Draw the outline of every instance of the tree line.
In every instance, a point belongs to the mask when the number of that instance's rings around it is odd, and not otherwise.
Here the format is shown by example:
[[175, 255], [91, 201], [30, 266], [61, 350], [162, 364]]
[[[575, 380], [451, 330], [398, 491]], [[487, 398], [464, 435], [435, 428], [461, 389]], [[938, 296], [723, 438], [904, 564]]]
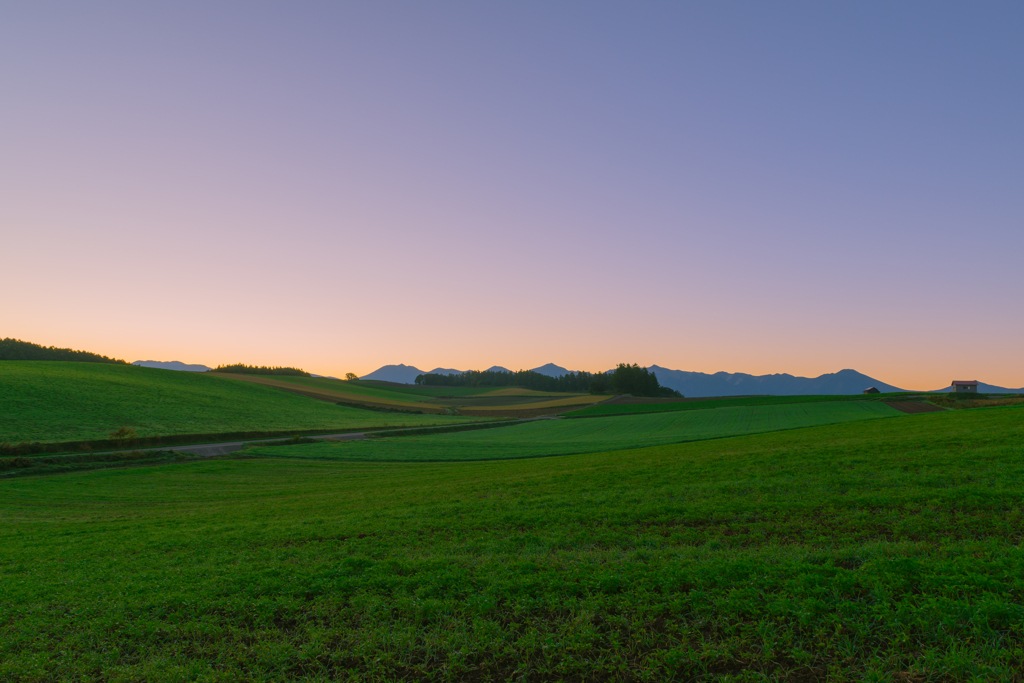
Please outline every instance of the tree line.
[[289, 367], [251, 366], [239, 363], [228, 365], [219, 365], [210, 372], [216, 372], [240, 374], [270, 375], [287, 376], [296, 376], [311, 377], [310, 373], [300, 369]]
[[416, 385], [462, 387], [517, 387], [539, 391], [600, 394], [610, 392], [616, 394], [626, 394], [645, 397], [683, 397], [679, 392], [660, 385], [655, 374], [644, 367], [620, 363], [613, 371], [606, 373], [570, 372], [560, 376], [553, 377], [530, 370], [514, 372], [498, 371], [469, 371], [462, 373], [441, 374], [429, 373], [418, 375], [415, 380]]
[[47, 347], [13, 338], [5, 338], [0, 341], [0, 360], [58, 361], [93, 362], [115, 364], [127, 364], [125, 360], [115, 359], [94, 353], [67, 348]]

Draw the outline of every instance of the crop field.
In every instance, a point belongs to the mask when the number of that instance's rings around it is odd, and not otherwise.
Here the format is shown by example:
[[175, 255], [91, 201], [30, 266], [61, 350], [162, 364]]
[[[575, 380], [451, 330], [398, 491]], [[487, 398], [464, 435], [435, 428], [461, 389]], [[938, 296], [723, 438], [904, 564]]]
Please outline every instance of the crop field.
[[419, 400], [419, 396], [406, 392], [398, 391], [388, 388], [373, 387], [359, 381], [347, 381], [324, 378], [286, 377], [274, 378], [293, 384], [320, 389], [341, 392], [356, 396], [361, 396], [367, 399], [381, 399], [400, 402], [415, 402]]
[[564, 397], [583, 396], [587, 394], [576, 394], [561, 392], [550, 392], [528, 389], [517, 387], [506, 387], [490, 390], [478, 395], [478, 397], [498, 397], [502, 396], [523, 397], [548, 397], [555, 398]]
[[441, 397], [453, 397], [474, 396], [492, 391], [493, 387], [462, 387], [428, 386], [395, 383], [371, 380], [359, 380], [352, 383], [358, 386], [374, 389], [392, 391], [397, 393], [408, 394], [424, 398]]
[[323, 400], [335, 402], [342, 401], [350, 403], [364, 403], [377, 406], [401, 409], [438, 412], [438, 408], [407, 400], [396, 400], [390, 396], [398, 396], [403, 399], [402, 395], [392, 392], [374, 392], [365, 390], [361, 393], [350, 393], [346, 384], [333, 380], [322, 380], [318, 378], [288, 377], [223, 373], [209, 373], [208, 376], [233, 381], [245, 382], [280, 389]]
[[201, 373], [176, 372], [132, 366], [50, 361], [0, 361], [0, 442], [58, 442], [107, 438], [109, 433], [127, 425], [140, 436], [227, 433], [249, 431], [337, 429], [444, 424], [465, 421], [465, 418], [373, 412], [330, 404], [261, 385], [218, 378]]
[[1024, 548], [1024, 407], [933, 413], [651, 448], [524, 461], [429, 463], [361, 463], [282, 459], [222, 460], [0, 481], [0, 681], [547, 681], [1019, 681], [1024, 670]]
[[470, 397], [451, 399], [451, 403], [467, 414], [483, 411], [503, 410], [507, 408], [539, 410], [545, 410], [552, 414], [576, 407], [589, 405], [607, 398], [585, 395], [551, 399], [544, 397], [538, 397], [507, 395], [493, 396], [487, 394], [476, 397]]
[[875, 400], [875, 395], [858, 395], [852, 396], [834, 395], [756, 396], [700, 399], [680, 401], [644, 402], [640, 399], [632, 399], [626, 402], [621, 399], [611, 401], [600, 405], [588, 407], [566, 414], [567, 417], [588, 417], [696, 410], [726, 407], [832, 402], [841, 402]]
[[361, 441], [318, 443], [293, 446], [269, 446], [252, 449], [247, 453], [258, 456], [394, 461], [438, 461], [525, 458], [633, 448], [886, 417], [910, 418], [882, 403], [866, 402], [844, 402], [739, 407], [711, 410], [575, 420], [544, 420], [480, 431], [376, 439]]
[[480, 411], [488, 411], [482, 417], [503, 415], [510, 410], [528, 409], [532, 413], [548, 411], [557, 412], [562, 408], [585, 405], [607, 399], [590, 395], [538, 392], [516, 388], [486, 389], [454, 396], [445, 395], [442, 387], [434, 387], [438, 395], [423, 393], [408, 393], [323, 378], [314, 378], [227, 374], [214, 374], [214, 376], [270, 386], [325, 400], [396, 409], [438, 413], [443, 413], [449, 408], [465, 409], [470, 416]]

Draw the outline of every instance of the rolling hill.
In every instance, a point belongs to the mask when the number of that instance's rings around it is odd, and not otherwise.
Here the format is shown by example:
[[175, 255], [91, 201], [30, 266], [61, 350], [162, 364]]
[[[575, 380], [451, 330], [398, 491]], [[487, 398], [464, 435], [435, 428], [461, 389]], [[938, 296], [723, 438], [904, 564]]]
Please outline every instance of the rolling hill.
[[137, 366], [89, 362], [44, 361], [0, 361], [0, 443], [59, 442], [107, 439], [110, 433], [122, 427], [130, 428], [140, 437], [231, 434], [242, 432], [274, 432], [286, 430], [339, 430], [388, 426], [419, 426], [467, 421], [463, 418], [432, 415], [378, 412], [340, 405], [246, 380], [249, 376], [223, 377], [205, 373], [171, 372]]

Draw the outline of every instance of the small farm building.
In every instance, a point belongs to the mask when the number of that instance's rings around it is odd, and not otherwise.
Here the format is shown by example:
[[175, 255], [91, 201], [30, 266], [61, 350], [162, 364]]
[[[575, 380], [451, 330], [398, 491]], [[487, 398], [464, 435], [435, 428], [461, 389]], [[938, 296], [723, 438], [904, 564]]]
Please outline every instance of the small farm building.
[[872, 386], [868, 388], [863, 391], [863, 394], [876, 394], [880, 393], [879, 389], [876, 389], [878, 388]]
[[953, 381], [951, 385], [956, 393], [968, 392], [977, 393], [978, 381]]

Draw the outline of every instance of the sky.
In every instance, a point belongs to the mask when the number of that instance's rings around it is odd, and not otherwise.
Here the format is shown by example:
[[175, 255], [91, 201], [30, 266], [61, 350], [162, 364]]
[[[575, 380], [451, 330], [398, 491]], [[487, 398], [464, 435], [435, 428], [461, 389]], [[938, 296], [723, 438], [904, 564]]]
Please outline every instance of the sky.
[[248, 2], [106, 3], [4, 3], [0, 17], [0, 336], [88, 350], [122, 359], [296, 366], [325, 375], [364, 374], [391, 362], [430, 368], [534, 367], [548, 362], [597, 372], [625, 361], [685, 370], [816, 375], [849, 367], [905, 389], [935, 389], [964, 378], [1015, 388], [1024, 386], [1024, 40], [1024, 3], [758, 2], [272, 3]]

